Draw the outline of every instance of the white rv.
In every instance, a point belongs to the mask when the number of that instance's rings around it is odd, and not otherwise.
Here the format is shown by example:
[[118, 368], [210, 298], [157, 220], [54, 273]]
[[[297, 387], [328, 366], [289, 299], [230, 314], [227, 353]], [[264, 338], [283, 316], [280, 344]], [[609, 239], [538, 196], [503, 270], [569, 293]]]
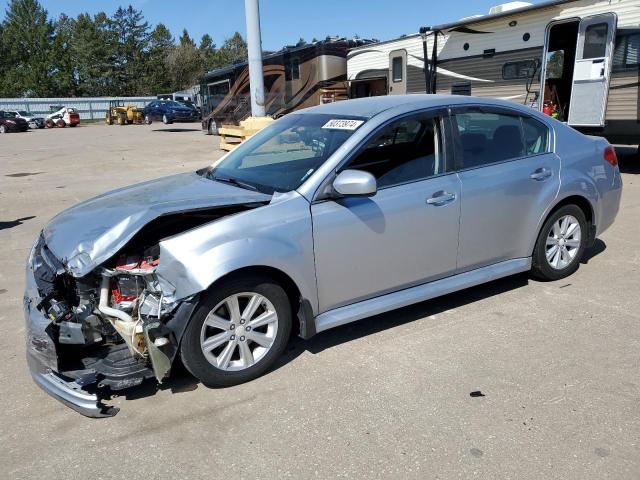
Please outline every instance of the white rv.
[[423, 29], [420, 33], [353, 49], [348, 56], [347, 70], [351, 97], [412, 93], [447, 93], [504, 98], [533, 106], [585, 132], [605, 136], [612, 142], [635, 144], [640, 143], [640, 0], [558, 0], [534, 5], [522, 2], [513, 2], [492, 8], [488, 15], [478, 15], [462, 19], [456, 22]]

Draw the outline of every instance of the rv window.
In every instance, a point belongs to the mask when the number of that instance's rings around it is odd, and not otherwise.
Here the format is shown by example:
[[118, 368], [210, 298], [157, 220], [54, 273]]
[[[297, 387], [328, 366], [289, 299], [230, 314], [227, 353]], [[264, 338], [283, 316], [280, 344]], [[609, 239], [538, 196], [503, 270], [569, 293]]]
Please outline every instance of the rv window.
[[546, 79], [560, 79], [563, 77], [564, 63], [564, 50], [557, 50], [552, 52], [548, 52], [546, 62]]
[[535, 70], [535, 60], [522, 60], [520, 61], [508, 62], [503, 65], [502, 76], [504, 80], [508, 80], [530, 78], [534, 74]]
[[423, 179], [442, 173], [444, 168], [442, 157], [441, 139], [439, 125], [439, 119], [422, 114], [401, 119], [382, 129], [345, 168], [355, 169], [367, 171], [376, 177], [379, 188], [386, 187]]
[[591, 25], [587, 27], [585, 33], [583, 54], [582, 59], [601, 58], [606, 56], [606, 49], [608, 30], [608, 23], [601, 23], [599, 24]]
[[392, 78], [393, 82], [403, 82], [403, 57], [394, 57], [392, 60]]
[[626, 65], [640, 65], [640, 33], [632, 35], [628, 36], [627, 46]]
[[636, 66], [640, 64], [640, 32], [628, 35], [618, 35], [614, 52], [613, 66], [616, 67]]

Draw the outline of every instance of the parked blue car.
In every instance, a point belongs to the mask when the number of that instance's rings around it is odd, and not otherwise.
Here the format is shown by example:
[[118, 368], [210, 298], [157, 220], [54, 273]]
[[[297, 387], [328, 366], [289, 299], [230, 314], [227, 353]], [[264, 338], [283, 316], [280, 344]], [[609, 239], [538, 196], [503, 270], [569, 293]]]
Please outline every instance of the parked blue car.
[[197, 109], [188, 106], [178, 102], [170, 100], [156, 100], [147, 105], [143, 110], [146, 124], [150, 124], [154, 121], [161, 121], [165, 124], [170, 124], [176, 122], [195, 122], [199, 121], [199, 115]]

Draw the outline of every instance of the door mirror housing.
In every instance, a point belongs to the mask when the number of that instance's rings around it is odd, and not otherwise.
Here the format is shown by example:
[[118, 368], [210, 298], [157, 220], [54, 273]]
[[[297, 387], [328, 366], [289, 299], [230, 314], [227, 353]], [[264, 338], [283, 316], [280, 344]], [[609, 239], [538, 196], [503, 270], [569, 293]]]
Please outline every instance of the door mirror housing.
[[344, 170], [333, 180], [333, 190], [341, 196], [367, 196], [367, 197], [375, 195], [377, 191], [377, 183], [375, 178], [371, 173], [359, 170]]

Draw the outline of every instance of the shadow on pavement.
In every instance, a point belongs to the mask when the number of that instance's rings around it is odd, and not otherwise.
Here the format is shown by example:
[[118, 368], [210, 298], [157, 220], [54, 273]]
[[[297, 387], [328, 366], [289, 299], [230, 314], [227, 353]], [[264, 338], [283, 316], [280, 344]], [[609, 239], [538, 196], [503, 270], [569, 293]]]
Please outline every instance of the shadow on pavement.
[[[501, 279], [379, 315], [374, 316], [320, 333], [308, 341], [295, 336], [291, 339], [284, 353], [267, 375], [293, 361], [306, 351], [316, 354], [345, 343], [420, 320], [436, 323], [437, 319], [425, 319], [432, 316], [510, 291], [527, 286], [529, 282], [529, 273], [523, 273]], [[132, 400], [155, 395], [156, 391], [169, 390], [173, 393], [185, 393], [197, 389], [200, 382], [190, 374], [178, 359], [172, 370], [172, 376], [161, 385], [149, 381], [119, 393], [126, 399]], [[582, 263], [586, 263], [606, 249], [606, 244], [598, 238], [593, 246], [586, 251]]]
[[202, 130], [198, 128], [197, 129], [191, 128], [169, 128], [167, 129], [156, 129], [152, 130], [153, 132], [168, 133], [173, 133], [192, 132], [198, 132]]
[[622, 173], [635, 174], [640, 174], [640, 153], [638, 148], [631, 146], [616, 146], [616, 152], [618, 157], [620, 170]]
[[24, 223], [24, 221], [30, 220], [37, 217], [33, 216], [28, 216], [26, 217], [20, 218], [15, 220], [6, 222], [4, 221], [0, 221], [0, 230], [9, 229], [20, 225]]

